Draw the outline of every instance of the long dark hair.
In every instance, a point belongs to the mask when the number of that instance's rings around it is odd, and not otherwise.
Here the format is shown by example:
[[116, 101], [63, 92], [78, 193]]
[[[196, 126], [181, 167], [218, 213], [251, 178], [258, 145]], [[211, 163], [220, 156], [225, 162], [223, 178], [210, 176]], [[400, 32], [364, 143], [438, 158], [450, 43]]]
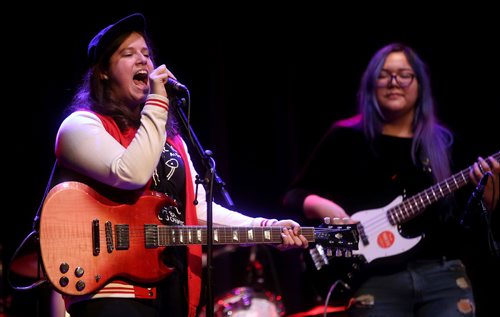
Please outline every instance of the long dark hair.
[[[154, 63], [153, 47], [149, 38], [145, 32], [133, 31], [117, 36], [103, 52], [97, 63], [91, 65], [83, 77], [82, 81], [73, 97], [72, 101], [67, 109], [68, 113], [80, 110], [89, 110], [104, 115], [110, 116], [114, 119], [121, 131], [124, 131], [129, 128], [139, 128], [141, 115], [133, 111], [128, 107], [121, 104], [115, 101], [110, 93], [109, 80], [105, 80], [103, 76], [109, 68], [112, 55], [132, 32], [137, 32], [144, 38], [149, 49], [150, 56]], [[177, 124], [172, 110], [169, 114], [167, 124], [167, 132], [170, 136], [178, 134]]]
[[435, 113], [435, 103], [432, 93], [429, 72], [427, 66], [413, 49], [401, 43], [391, 43], [378, 50], [371, 59], [362, 77], [358, 93], [358, 109], [361, 116], [361, 124], [365, 135], [371, 142], [381, 133], [384, 119], [381, 109], [376, 97], [376, 81], [388, 55], [394, 52], [400, 52], [404, 53], [415, 73], [419, 86], [418, 96], [413, 124], [412, 158], [415, 164], [420, 160], [428, 163], [435, 180], [441, 180], [450, 175], [450, 156], [449, 149], [453, 141], [453, 137], [449, 129], [440, 123]]

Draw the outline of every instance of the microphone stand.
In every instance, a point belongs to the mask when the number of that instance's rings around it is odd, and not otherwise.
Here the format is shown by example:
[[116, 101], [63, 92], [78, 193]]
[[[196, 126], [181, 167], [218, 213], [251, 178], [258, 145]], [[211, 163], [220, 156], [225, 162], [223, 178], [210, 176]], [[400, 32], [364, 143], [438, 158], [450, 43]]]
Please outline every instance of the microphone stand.
[[[206, 246], [207, 260], [206, 264], [207, 272], [206, 283], [207, 287], [206, 294], [206, 317], [212, 317], [214, 313], [214, 299], [212, 285], [212, 281], [213, 277], [212, 273], [213, 245], [213, 224], [212, 207], [214, 182], [229, 206], [234, 206], [233, 202], [228, 193], [224, 188], [225, 184], [217, 174], [215, 168], [215, 163], [210, 150], [204, 150], [189, 123], [188, 118], [183, 110], [186, 104], [186, 98], [179, 98], [174, 94], [173, 102], [176, 103], [175, 108], [177, 113], [177, 117], [181, 122], [185, 130], [188, 134], [192, 147], [196, 150], [200, 158], [205, 171], [205, 178], [200, 179], [199, 175], [196, 175], [196, 186], [202, 184], [206, 190], [207, 214], [207, 248]], [[188, 100], [190, 100], [189, 91], [186, 89]], [[195, 196], [195, 204], [198, 203]]]

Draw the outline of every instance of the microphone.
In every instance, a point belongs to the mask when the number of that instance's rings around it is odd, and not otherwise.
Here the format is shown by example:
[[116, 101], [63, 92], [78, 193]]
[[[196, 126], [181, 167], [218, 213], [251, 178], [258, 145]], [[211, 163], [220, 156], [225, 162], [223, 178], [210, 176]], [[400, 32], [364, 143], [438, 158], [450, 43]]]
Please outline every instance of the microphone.
[[491, 172], [486, 172], [482, 177], [478, 184], [472, 193], [469, 199], [465, 208], [464, 214], [460, 222], [460, 224], [466, 227], [470, 227], [469, 226], [470, 221], [467, 219], [470, 218], [470, 211], [479, 204], [482, 200], [486, 184], [487, 184], [488, 179], [491, 175]]
[[174, 79], [173, 79], [169, 77], [166, 84], [166, 88], [177, 92], [184, 92], [184, 93], [188, 92], [188, 91], [187, 87]]

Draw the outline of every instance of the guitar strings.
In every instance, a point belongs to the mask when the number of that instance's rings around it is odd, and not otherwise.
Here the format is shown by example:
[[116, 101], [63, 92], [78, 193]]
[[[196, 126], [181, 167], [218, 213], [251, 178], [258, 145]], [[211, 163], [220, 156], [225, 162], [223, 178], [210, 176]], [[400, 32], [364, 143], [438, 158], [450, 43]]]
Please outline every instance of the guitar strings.
[[[429, 206], [435, 202], [467, 184], [470, 180], [468, 172], [470, 168], [464, 170], [420, 193], [413, 196], [406, 200], [404, 200], [397, 205], [388, 209], [385, 213], [385, 217], [379, 217], [382, 213], [374, 213], [373, 217], [361, 223], [362, 229], [366, 235], [375, 235], [387, 228], [391, 228], [398, 224], [408, 221], [418, 214], [419, 211]], [[396, 223], [393, 226], [392, 222]], [[450, 184], [451, 180], [454, 182]]]

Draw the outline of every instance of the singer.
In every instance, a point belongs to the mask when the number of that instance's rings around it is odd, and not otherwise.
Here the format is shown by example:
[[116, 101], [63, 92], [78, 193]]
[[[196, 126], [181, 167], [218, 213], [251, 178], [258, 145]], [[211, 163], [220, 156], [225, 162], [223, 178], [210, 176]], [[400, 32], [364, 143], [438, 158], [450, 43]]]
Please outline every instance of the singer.
[[[169, 96], [167, 88], [186, 89], [175, 78], [165, 65], [154, 66], [151, 49], [146, 32], [145, 19], [142, 14], [134, 13], [104, 28], [88, 44], [88, 59], [90, 66], [69, 108], [71, 112], [60, 125], [56, 140], [57, 166], [52, 185], [71, 180], [84, 183], [113, 201], [133, 201], [145, 190], [151, 190], [165, 194], [177, 202], [174, 209], [166, 207], [164, 219], [167, 225], [202, 225], [206, 223], [207, 205], [205, 190], [202, 185], [195, 191], [197, 174], [182, 135], [182, 131], [177, 130], [175, 111], [169, 111]], [[72, 317], [154, 317], [158, 316], [181, 317], [195, 317], [200, 297], [201, 259], [201, 245], [192, 244], [187, 247], [167, 247], [162, 254], [162, 259], [135, 258], [135, 261], [162, 261], [174, 270], [166, 278], [147, 285], [133, 282], [134, 265], [129, 263], [109, 263], [121, 268], [132, 276], [131, 280], [113, 280], [95, 293], [79, 296], [64, 296], [66, 309]], [[275, 226], [281, 228], [282, 243], [280, 249], [308, 247], [308, 240], [299, 233], [300, 225], [292, 220], [279, 220], [248, 216], [213, 203], [213, 224], [224, 226]], [[80, 221], [69, 213], [66, 221]], [[133, 216], [141, 218], [141, 212]], [[138, 228], [130, 228], [131, 233]]]
[[[300, 211], [309, 219], [338, 218], [351, 217], [360, 222], [366, 236], [361, 255], [371, 262], [358, 264], [364, 270], [347, 272], [335, 276], [336, 272], [319, 280], [315, 288], [323, 291], [319, 296], [325, 299], [330, 286], [340, 277], [351, 283], [353, 302], [348, 311], [349, 316], [416, 316], [425, 317], [446, 316], [474, 316], [475, 306], [474, 297], [462, 257], [464, 246], [469, 244], [469, 234], [459, 223], [467, 196], [483, 175], [482, 169], [493, 174], [484, 188], [484, 203], [491, 211], [498, 202], [498, 190], [500, 166], [497, 157], [480, 158], [463, 172], [468, 182], [457, 195], [442, 196], [446, 190], [451, 190], [458, 182], [451, 181], [440, 190], [432, 186], [450, 177], [458, 157], [452, 157], [457, 144], [452, 132], [440, 123], [435, 114], [435, 106], [427, 66], [414, 49], [399, 43], [391, 43], [376, 51], [365, 68], [358, 90], [358, 112], [355, 116], [332, 123], [289, 190], [284, 200], [287, 206]], [[396, 198], [401, 199], [405, 198], [400, 205]]]

